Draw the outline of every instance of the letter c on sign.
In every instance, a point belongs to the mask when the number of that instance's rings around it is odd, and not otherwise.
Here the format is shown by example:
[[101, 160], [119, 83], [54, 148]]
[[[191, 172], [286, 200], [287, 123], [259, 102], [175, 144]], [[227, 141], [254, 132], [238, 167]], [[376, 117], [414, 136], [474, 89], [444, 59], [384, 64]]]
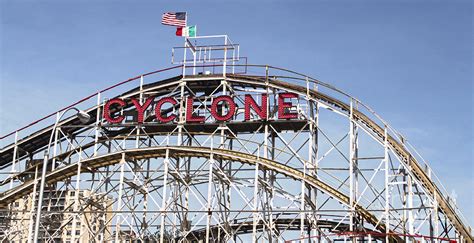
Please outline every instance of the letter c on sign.
[[117, 98], [115, 98], [108, 101], [107, 102], [104, 107], [104, 111], [103, 115], [107, 122], [112, 123], [119, 123], [123, 121], [124, 117], [122, 116], [118, 116], [114, 118], [111, 116], [110, 111], [110, 107], [115, 104], [116, 104], [122, 107], [126, 104], [124, 100]]

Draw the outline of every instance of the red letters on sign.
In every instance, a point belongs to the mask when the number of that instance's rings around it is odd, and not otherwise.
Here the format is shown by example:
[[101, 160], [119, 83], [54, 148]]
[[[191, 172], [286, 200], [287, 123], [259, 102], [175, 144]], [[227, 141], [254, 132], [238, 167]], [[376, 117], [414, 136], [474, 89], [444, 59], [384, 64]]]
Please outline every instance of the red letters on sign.
[[267, 96], [266, 94], [262, 94], [261, 98], [262, 102], [261, 106], [259, 107], [256, 102], [251, 95], [247, 94], [245, 95], [244, 106], [244, 114], [244, 120], [246, 121], [250, 120], [250, 108], [252, 107], [253, 109], [258, 115], [261, 119], [266, 120], [267, 118]]
[[[227, 95], [223, 95], [215, 98], [214, 99], [211, 105], [211, 115], [218, 121], [226, 121], [232, 118], [232, 117], [235, 113], [236, 108], [236, 104], [235, 103], [231, 97]], [[227, 103], [229, 108], [227, 114], [223, 115], [219, 113], [217, 109], [219, 105], [220, 102], [225, 102]]]
[[204, 116], [195, 116], [193, 115], [194, 111], [193, 102], [194, 104], [193, 97], [187, 97], [186, 114], [186, 122], [191, 122], [189, 123], [198, 122], [204, 122], [205, 118]]
[[144, 112], [148, 107], [151, 103], [153, 101], [154, 97], [149, 97], [142, 106], [140, 103], [137, 99], [133, 98], [132, 99], [131, 98], [132, 102], [136, 108], [138, 114], [138, 118], [137, 120], [139, 124], [143, 123], [144, 117]]
[[165, 123], [173, 121], [177, 116], [174, 114], [169, 115], [168, 117], [164, 117], [161, 112], [161, 108], [164, 103], [171, 103], [172, 105], [176, 105], [177, 103], [177, 102], [174, 98], [170, 97], [163, 97], [165, 98], [161, 98], [157, 103], [155, 109], [155, 114], [157, 118], [160, 122]]
[[[137, 112], [137, 122], [140, 124], [144, 122], [144, 117], [145, 111], [151, 107], [155, 97], [148, 97], [144, 103], [140, 104], [139, 100], [135, 98], [130, 98], [132, 107], [123, 100], [119, 98], [115, 98], [108, 101], [104, 106], [104, 110], [103, 115], [105, 120], [109, 123], [121, 123], [125, 117], [117, 113], [117, 110], [134, 108]], [[239, 117], [236, 103], [232, 97], [228, 95], [221, 95], [212, 99], [212, 103], [210, 107], [211, 115], [216, 121], [229, 121], [235, 117]], [[256, 102], [252, 95], [246, 93], [244, 101], [244, 121], [251, 120], [251, 111], [252, 109], [261, 120], [267, 120], [269, 115], [269, 103], [267, 94], [262, 94], [260, 105]], [[290, 99], [298, 98], [298, 95], [293, 93], [279, 93], [277, 104], [273, 104], [278, 110], [278, 119], [298, 119], [298, 112], [292, 112], [294, 106]], [[174, 107], [180, 103], [174, 97], [161, 97], [156, 103], [154, 109], [156, 120], [162, 123], [172, 122], [178, 118], [178, 114], [168, 111], [162, 113], [163, 105], [168, 102]], [[200, 123], [205, 122], [206, 118], [195, 113], [194, 108], [194, 97], [188, 96], [186, 100], [185, 123]], [[109, 109], [114, 105], [114, 113]]]
[[278, 96], [278, 118], [281, 119], [293, 119], [297, 118], [297, 113], [291, 112], [285, 112], [286, 109], [289, 108], [288, 109], [292, 108], [292, 102], [285, 102], [285, 99], [288, 98], [297, 98], [298, 96], [297, 94], [291, 93], [280, 93]]
[[120, 123], [125, 118], [122, 116], [118, 116], [115, 118], [111, 117], [110, 111], [110, 107], [115, 104], [120, 105], [118, 106], [123, 106], [126, 104], [123, 100], [118, 98], [115, 98], [108, 101], [107, 102], [104, 107], [104, 111], [103, 115], [107, 122], [112, 123]]

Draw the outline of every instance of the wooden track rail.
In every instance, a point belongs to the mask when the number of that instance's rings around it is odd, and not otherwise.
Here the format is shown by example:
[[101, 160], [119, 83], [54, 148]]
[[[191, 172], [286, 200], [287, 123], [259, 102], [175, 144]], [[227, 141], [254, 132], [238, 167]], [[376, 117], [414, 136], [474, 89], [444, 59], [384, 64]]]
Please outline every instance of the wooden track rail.
[[[180, 158], [185, 157], [195, 157], [210, 158], [212, 153], [214, 159], [228, 160], [253, 165], [258, 164], [266, 169], [275, 171], [299, 181], [302, 180], [309, 185], [326, 193], [344, 205], [349, 205], [349, 197], [322, 181], [314, 177], [307, 175], [300, 171], [272, 160], [258, 157], [254, 155], [236, 151], [223, 149], [212, 149], [207, 147], [185, 146], [166, 146], [162, 147], [155, 147], [132, 149], [117, 152], [95, 157], [81, 161], [81, 171], [85, 173], [102, 167], [119, 163], [124, 157], [128, 160], [137, 160], [155, 158], [165, 158], [167, 150], [170, 157]], [[12, 202], [25, 195], [32, 192], [36, 182], [31, 180], [0, 195], [0, 204], [5, 205]], [[46, 175], [46, 183], [50, 184], [61, 181], [76, 175], [79, 163], [74, 163], [51, 172]], [[368, 211], [359, 205], [356, 205], [355, 209], [366, 221], [375, 226], [381, 232], [385, 232], [385, 224], [378, 223], [378, 219]], [[393, 236], [395, 240], [402, 240], [396, 236]]]

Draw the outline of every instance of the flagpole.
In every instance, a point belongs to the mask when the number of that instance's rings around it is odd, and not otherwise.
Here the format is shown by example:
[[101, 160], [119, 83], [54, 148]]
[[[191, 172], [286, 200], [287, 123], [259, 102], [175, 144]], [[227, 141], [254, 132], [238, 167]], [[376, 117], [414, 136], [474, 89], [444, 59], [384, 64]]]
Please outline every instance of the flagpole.
[[[193, 71], [195, 76], [196, 64], [196, 58], [197, 54], [195, 49], [194, 54], [194, 66]], [[198, 36], [197, 35], [197, 25], [195, 25], [195, 33], [194, 37]], [[196, 39], [195, 41], [195, 46], [196, 44]]]
[[193, 75], [196, 75], [196, 55], [197, 57], [196, 48], [193, 52], [193, 60], [194, 58], [193, 63]]
[[185, 27], [187, 27], [187, 12], [185, 12]]

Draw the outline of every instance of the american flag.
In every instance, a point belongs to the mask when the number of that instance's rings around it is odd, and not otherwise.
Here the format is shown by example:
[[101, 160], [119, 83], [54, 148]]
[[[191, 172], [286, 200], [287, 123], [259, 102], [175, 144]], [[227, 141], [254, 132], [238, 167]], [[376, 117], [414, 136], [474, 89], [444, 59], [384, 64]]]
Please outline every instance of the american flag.
[[173, 26], [184, 27], [186, 26], [186, 12], [167, 12], [162, 15], [162, 21], [161, 23], [165, 25], [169, 25]]

